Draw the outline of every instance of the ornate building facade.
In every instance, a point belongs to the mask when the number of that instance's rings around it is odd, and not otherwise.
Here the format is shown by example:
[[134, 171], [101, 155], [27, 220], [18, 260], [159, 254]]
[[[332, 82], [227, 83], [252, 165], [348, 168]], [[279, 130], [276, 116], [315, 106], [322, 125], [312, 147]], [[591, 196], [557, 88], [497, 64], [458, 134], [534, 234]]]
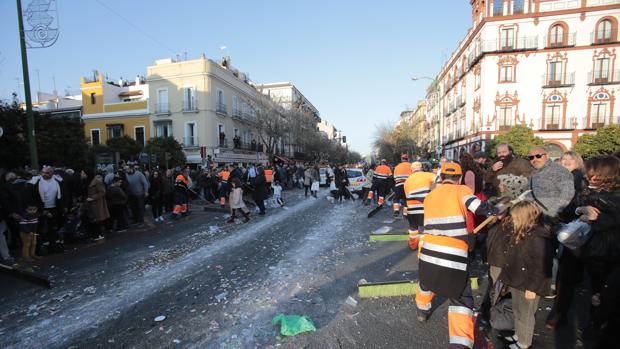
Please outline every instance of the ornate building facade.
[[450, 158], [457, 158], [460, 153], [482, 150], [494, 136], [516, 125], [527, 125], [548, 143], [550, 151], [556, 153], [570, 149], [581, 134], [595, 132], [597, 128], [611, 124], [620, 124], [620, 111], [615, 101], [620, 91], [620, 39], [618, 31], [618, 22], [620, 18], [620, 0], [471, 0], [473, 25], [438, 74], [435, 81], [427, 91], [428, 107], [427, 118], [430, 125], [437, 125], [442, 151]]

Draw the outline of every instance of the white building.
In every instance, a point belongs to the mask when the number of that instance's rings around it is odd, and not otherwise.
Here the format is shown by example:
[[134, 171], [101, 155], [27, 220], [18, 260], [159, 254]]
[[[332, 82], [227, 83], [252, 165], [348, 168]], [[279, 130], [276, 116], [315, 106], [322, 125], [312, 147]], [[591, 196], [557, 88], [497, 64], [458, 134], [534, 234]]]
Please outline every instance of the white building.
[[435, 83], [427, 90], [428, 106], [427, 119], [430, 125], [437, 125], [444, 151], [449, 158], [456, 158], [460, 152], [481, 150], [497, 134], [516, 125], [526, 125], [535, 130], [536, 135], [545, 139], [554, 155], [564, 150], [571, 149], [580, 135], [591, 132], [604, 125], [620, 123], [620, 113], [615, 105], [616, 96], [620, 89], [620, 48], [618, 28], [620, 13], [620, 0], [471, 0], [473, 25], [438, 74]]

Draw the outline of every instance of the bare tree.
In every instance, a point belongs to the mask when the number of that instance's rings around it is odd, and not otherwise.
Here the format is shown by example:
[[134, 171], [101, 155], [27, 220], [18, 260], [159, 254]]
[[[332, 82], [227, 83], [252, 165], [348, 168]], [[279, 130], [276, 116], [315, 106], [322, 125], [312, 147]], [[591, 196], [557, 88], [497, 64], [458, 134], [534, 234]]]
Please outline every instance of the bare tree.
[[252, 111], [251, 118], [257, 131], [260, 142], [264, 145], [266, 153], [270, 155], [275, 154], [278, 145], [287, 133], [287, 121], [285, 117], [283, 109], [265, 95], [260, 94], [255, 100], [250, 101], [250, 106]]

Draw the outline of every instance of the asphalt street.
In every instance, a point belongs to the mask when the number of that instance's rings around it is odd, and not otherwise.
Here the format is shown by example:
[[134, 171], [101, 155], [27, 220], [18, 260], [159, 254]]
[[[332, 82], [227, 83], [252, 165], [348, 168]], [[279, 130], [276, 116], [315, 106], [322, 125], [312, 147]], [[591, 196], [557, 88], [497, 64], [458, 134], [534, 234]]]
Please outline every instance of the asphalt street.
[[[48, 257], [34, 270], [51, 276], [54, 286], [50, 291], [4, 276], [0, 277], [2, 313], [0, 317], [0, 348], [361, 348], [447, 348], [447, 303], [439, 300], [434, 314], [425, 325], [416, 322], [414, 301], [411, 297], [360, 299], [357, 293], [357, 282], [362, 279], [372, 282], [417, 279], [417, 261], [404, 242], [368, 242], [368, 233], [385, 226], [404, 233], [407, 224], [401, 219], [394, 220], [388, 210], [384, 210], [371, 219], [366, 218], [368, 209], [358, 202], [329, 203], [324, 190], [318, 199], [304, 197], [301, 191], [285, 192], [286, 207], [270, 208], [266, 216], [252, 215], [250, 224], [226, 224], [225, 213], [203, 212], [196, 206], [192, 215], [184, 219], [109, 237], [104, 243], [80, 245], [64, 254]], [[270, 322], [277, 314], [306, 315], [314, 321], [318, 331], [284, 338]], [[567, 347], [557, 345], [553, 334], [542, 328], [551, 302], [543, 301], [540, 306], [534, 343], [536, 348]], [[481, 304], [482, 292], [475, 291], [476, 305]], [[483, 288], [487, 280], [483, 276], [479, 282]], [[496, 348], [502, 348], [491, 333]]]

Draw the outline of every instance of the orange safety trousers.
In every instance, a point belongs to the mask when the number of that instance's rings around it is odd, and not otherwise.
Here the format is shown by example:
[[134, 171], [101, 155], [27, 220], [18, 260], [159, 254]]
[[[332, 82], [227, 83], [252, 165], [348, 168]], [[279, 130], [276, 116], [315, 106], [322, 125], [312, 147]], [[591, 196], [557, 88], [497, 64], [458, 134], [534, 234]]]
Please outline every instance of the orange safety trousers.
[[374, 194], [373, 190], [370, 190], [368, 193], [367, 198], [368, 200], [372, 200], [374, 196]]
[[[471, 289], [471, 285], [468, 277], [467, 285], [458, 299], [449, 299], [448, 317], [449, 347], [451, 349], [473, 348], [474, 342], [474, 329], [475, 317], [473, 308], [474, 304]], [[415, 298], [418, 313], [429, 316], [431, 312], [432, 302], [434, 294], [431, 290], [425, 290], [421, 281], [417, 286]]]
[[186, 213], [188, 210], [188, 205], [186, 204], [178, 204], [174, 206], [173, 210], [173, 214], [177, 215], [179, 214]]

